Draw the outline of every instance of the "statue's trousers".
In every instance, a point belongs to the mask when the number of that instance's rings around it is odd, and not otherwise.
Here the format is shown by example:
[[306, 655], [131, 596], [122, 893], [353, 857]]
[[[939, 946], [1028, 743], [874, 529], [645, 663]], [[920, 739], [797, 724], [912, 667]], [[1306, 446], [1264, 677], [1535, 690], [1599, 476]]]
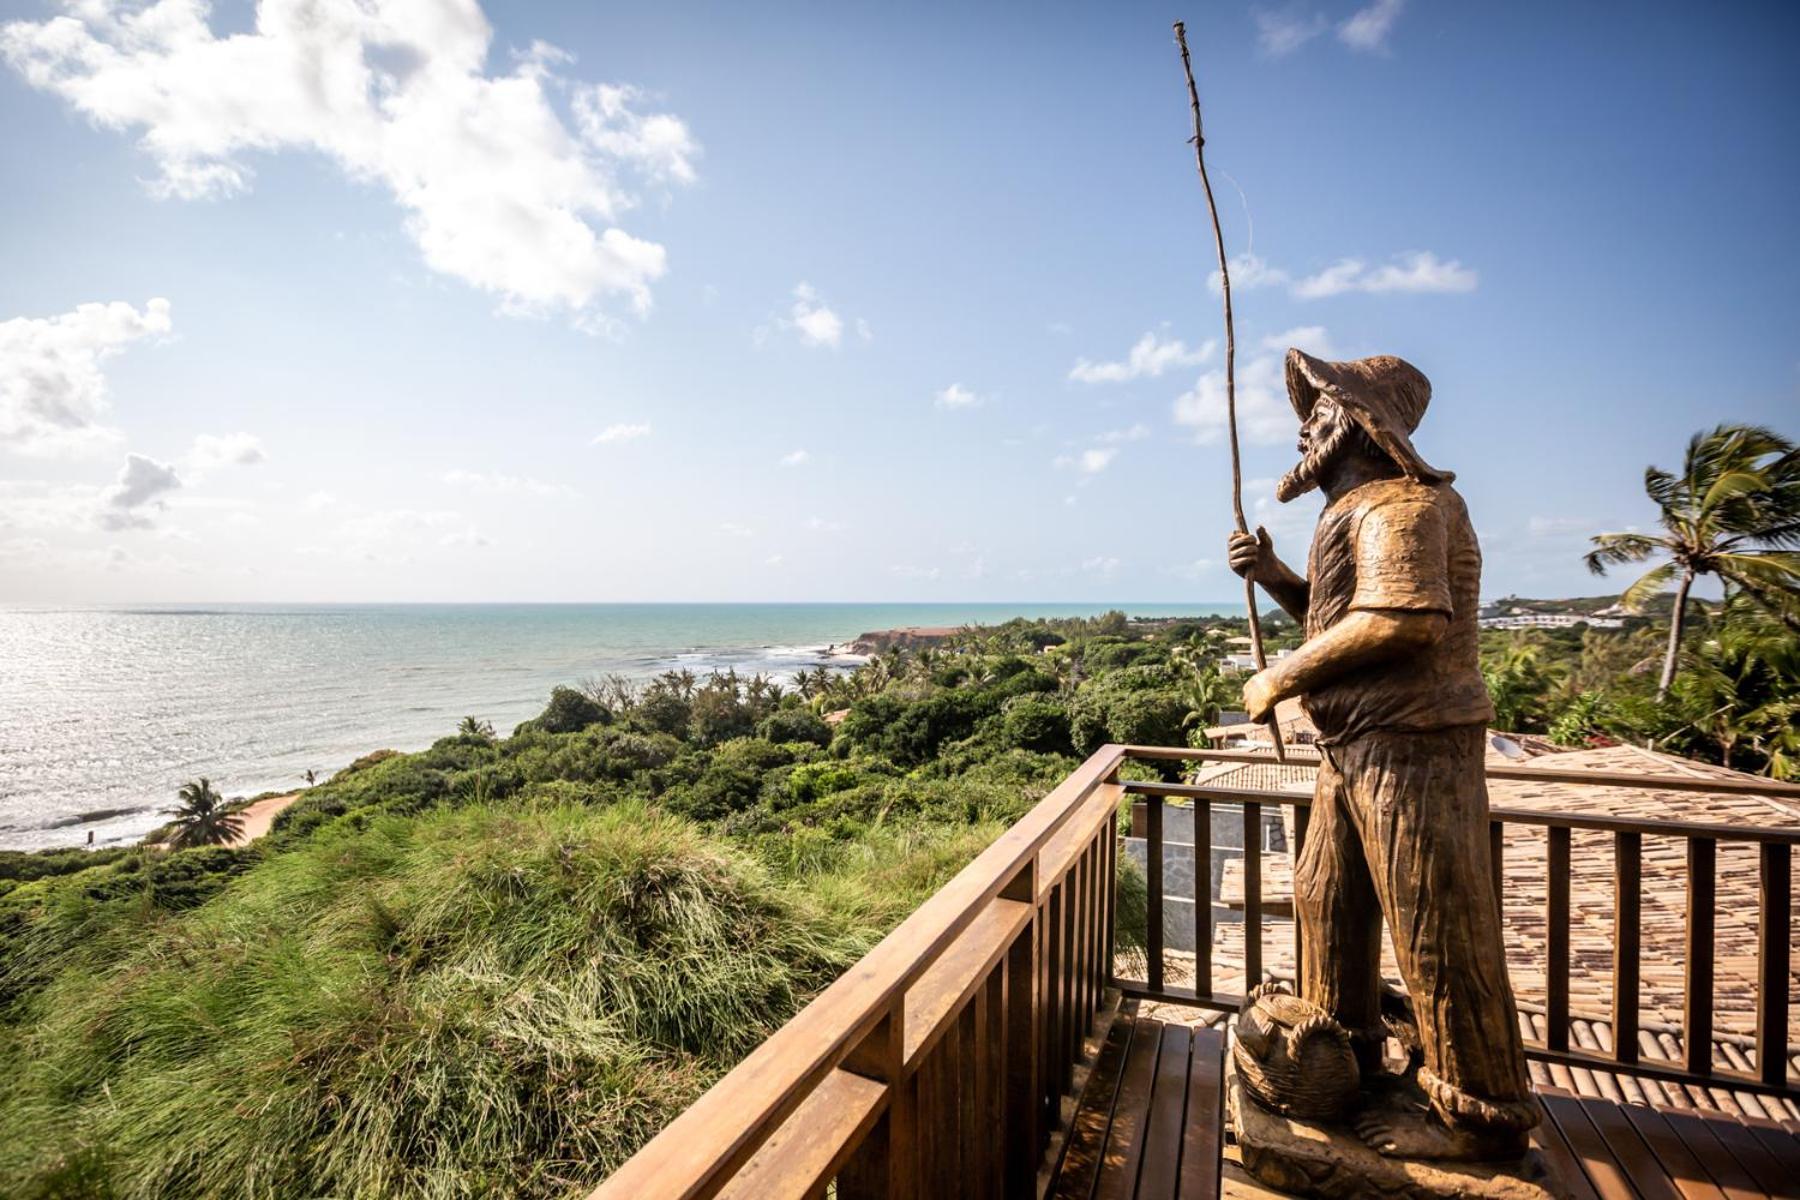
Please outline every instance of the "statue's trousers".
[[1358, 1034], [1379, 1038], [1381, 922], [1386, 916], [1401, 973], [1413, 1001], [1425, 1059], [1419, 1077], [1439, 1115], [1457, 1126], [1524, 1129], [1536, 1123], [1538, 1111], [1530, 1093], [1515, 1004], [1506, 970], [1500, 918], [1492, 881], [1484, 764], [1485, 730], [1477, 725], [1427, 732], [1377, 732], [1324, 748], [1310, 823], [1295, 871], [1295, 910], [1304, 930], [1301, 993]]

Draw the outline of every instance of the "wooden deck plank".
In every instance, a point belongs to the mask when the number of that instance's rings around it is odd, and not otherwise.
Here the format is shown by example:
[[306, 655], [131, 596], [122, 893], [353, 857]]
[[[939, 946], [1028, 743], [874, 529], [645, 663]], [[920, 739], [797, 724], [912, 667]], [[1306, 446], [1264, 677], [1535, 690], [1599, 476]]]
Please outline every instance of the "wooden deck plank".
[[1602, 1100], [1598, 1101], [1584, 1098], [1579, 1102], [1619, 1164], [1625, 1171], [1633, 1187], [1644, 1200], [1681, 1200], [1680, 1195], [1660, 1163], [1617, 1105]]
[[1153, 1019], [1140, 1018], [1128, 1051], [1113, 1118], [1106, 1143], [1095, 1191], [1096, 1200], [1132, 1200], [1141, 1160], [1146, 1119], [1163, 1024]]
[[1581, 1164], [1582, 1170], [1601, 1200], [1638, 1200], [1635, 1189], [1578, 1100], [1569, 1093], [1556, 1089], [1545, 1091], [1541, 1097], [1546, 1114], [1552, 1119]]
[[1563, 1190], [1566, 1200], [1601, 1200], [1583, 1169], [1578, 1157], [1554, 1119], [1547, 1112], [1545, 1118], [1531, 1131], [1530, 1142], [1544, 1157], [1552, 1177]]
[[1188, 1086], [1188, 1115], [1185, 1124], [1178, 1195], [1179, 1200], [1217, 1200], [1221, 1189], [1223, 1137], [1223, 1071], [1224, 1031], [1218, 1028], [1194, 1029]]
[[1114, 1019], [1079, 1102], [1064, 1149], [1062, 1161], [1048, 1195], [1057, 1200], [1087, 1200], [1092, 1195], [1113, 1115], [1124, 1063], [1136, 1023], [1126, 1015]]
[[1145, 1130], [1141, 1166], [1134, 1196], [1139, 1200], [1174, 1200], [1178, 1178], [1188, 1100], [1189, 1059], [1193, 1039], [1191, 1029], [1186, 1025], [1166, 1024], [1162, 1032]]
[[1704, 1120], [1709, 1130], [1753, 1179], [1769, 1196], [1779, 1196], [1783, 1187], [1791, 1186], [1793, 1181], [1786, 1176], [1779, 1162], [1752, 1132], [1728, 1114], [1715, 1114], [1695, 1119]]
[[1786, 1184], [1796, 1196], [1800, 1196], [1800, 1140], [1780, 1125], [1765, 1118], [1742, 1116], [1737, 1119], [1752, 1132], [1781, 1166]]
[[1769, 1193], [1733, 1155], [1714, 1133], [1713, 1122], [1679, 1110], [1658, 1109], [1659, 1114], [1704, 1168], [1729, 1200], [1765, 1200]]
[[1639, 1105], [1618, 1105], [1619, 1109], [1646, 1144], [1667, 1174], [1669, 1182], [1685, 1200], [1726, 1200], [1723, 1192], [1673, 1129], [1654, 1109]]

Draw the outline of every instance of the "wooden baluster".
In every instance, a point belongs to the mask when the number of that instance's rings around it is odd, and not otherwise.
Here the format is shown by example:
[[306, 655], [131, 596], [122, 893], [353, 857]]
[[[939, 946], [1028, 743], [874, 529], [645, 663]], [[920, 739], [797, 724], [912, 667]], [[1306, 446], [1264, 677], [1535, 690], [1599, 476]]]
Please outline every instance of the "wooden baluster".
[[[1005, 958], [1004, 1143], [1003, 1194], [1010, 1200], [1035, 1200], [1036, 1170], [1043, 1143], [1040, 1102], [1041, 1084], [1037, 1031], [1040, 1017], [1039, 962], [1041, 908], [1036, 908], [1033, 920], [1016, 936]], [[1036, 890], [1035, 864], [1021, 871], [1002, 893], [1005, 898], [1034, 902]]]
[[1546, 1009], [1547, 1030], [1546, 1045], [1549, 1050], [1566, 1051], [1568, 1047], [1569, 1025], [1570, 917], [1569, 907], [1571, 862], [1570, 857], [1571, 830], [1565, 826], [1551, 826], [1548, 830]]
[[991, 971], [983, 990], [981, 1002], [984, 1008], [981, 1073], [985, 1083], [978, 1136], [983, 1149], [981, 1195], [992, 1200], [1000, 1200], [1004, 1192], [1004, 1164], [1006, 1137], [1005, 1107], [1006, 1067], [1006, 973], [1003, 962]]
[[1261, 880], [1261, 804], [1246, 801], [1243, 807], [1243, 817], [1244, 959], [1245, 993], [1262, 983], [1263, 968]]
[[1213, 947], [1211, 808], [1209, 800], [1197, 799], [1194, 804], [1195, 873], [1195, 927], [1196, 971], [1195, 986], [1197, 995], [1210, 997], [1214, 992], [1212, 951]]
[[1042, 1119], [1046, 1124], [1046, 1135], [1057, 1123], [1059, 1111], [1057, 1097], [1062, 1084], [1062, 1032], [1064, 1017], [1061, 982], [1066, 968], [1063, 935], [1063, 910], [1066, 894], [1066, 879], [1052, 884], [1045, 916], [1045, 980], [1046, 1012], [1041, 1036], [1043, 1068], [1042, 1086], [1044, 1111]]
[[1100, 941], [1104, 949], [1100, 953], [1100, 983], [1104, 989], [1112, 985], [1112, 940], [1118, 907], [1120, 876], [1118, 869], [1118, 856], [1120, 852], [1120, 839], [1118, 835], [1118, 817], [1107, 817], [1107, 826], [1100, 836], [1100, 861], [1103, 865], [1100, 874]]
[[873, 1031], [846, 1056], [842, 1068], [889, 1084], [889, 1106], [836, 1176], [839, 1200], [919, 1200], [917, 1073], [908, 1074], [904, 1067], [904, 998], [898, 998]]
[[1086, 1007], [1086, 978], [1089, 967], [1088, 912], [1092, 889], [1087, 856], [1084, 852], [1070, 867], [1069, 876], [1075, 889], [1075, 901], [1070, 907], [1069, 919], [1072, 948], [1068, 983], [1070, 1019], [1065, 1034], [1070, 1086], [1073, 1082], [1073, 1066], [1079, 1059], [1083, 1033], [1088, 1022]]
[[1065, 1092], [1072, 1088], [1074, 1067], [1077, 1055], [1073, 1048], [1079, 1046], [1080, 1015], [1078, 1011], [1079, 943], [1079, 913], [1081, 905], [1081, 874], [1078, 860], [1071, 864], [1064, 876], [1063, 943], [1065, 950], [1060, 988], [1063, 1018], [1060, 1030], [1058, 1087]]
[[1788, 1039], [1790, 947], [1789, 932], [1792, 913], [1791, 847], [1787, 844], [1770, 842], [1761, 845], [1758, 947], [1759, 986], [1757, 995], [1756, 1044], [1758, 1074], [1763, 1083], [1777, 1087], [1785, 1086], [1788, 1062]]
[[1640, 981], [1641, 835], [1634, 832], [1615, 833], [1615, 944], [1612, 1019], [1615, 1058], [1622, 1064], [1636, 1063], [1639, 1056], [1638, 1042]]
[[1310, 807], [1306, 805], [1296, 805], [1294, 817], [1295, 842], [1290, 848], [1290, 901], [1295, 904], [1294, 919], [1291, 923], [1293, 934], [1296, 994], [1306, 995], [1305, 985], [1302, 925], [1297, 907], [1298, 899], [1298, 866], [1310, 823]]
[[1145, 940], [1147, 965], [1147, 987], [1154, 992], [1164, 988], [1163, 939], [1164, 866], [1163, 857], [1164, 799], [1160, 796], [1151, 796], [1147, 799], [1146, 822], [1147, 826], [1146, 855], [1147, 898]]
[[1714, 946], [1716, 841], [1706, 837], [1690, 837], [1688, 841], [1688, 876], [1687, 967], [1684, 1028], [1687, 1069], [1693, 1074], [1705, 1076], [1712, 1073], [1712, 996], [1714, 984]]
[[1489, 831], [1491, 879], [1497, 911], [1501, 918], [1502, 926], [1504, 930], [1504, 823], [1497, 820], [1491, 820]]

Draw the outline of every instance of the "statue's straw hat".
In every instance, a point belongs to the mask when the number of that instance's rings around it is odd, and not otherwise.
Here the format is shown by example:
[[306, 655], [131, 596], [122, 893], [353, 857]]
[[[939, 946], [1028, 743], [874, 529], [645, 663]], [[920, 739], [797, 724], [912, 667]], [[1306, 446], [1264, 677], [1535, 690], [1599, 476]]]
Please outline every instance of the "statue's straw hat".
[[1455, 475], [1429, 466], [1413, 446], [1409, 435], [1416, 430], [1430, 401], [1430, 381], [1416, 368], [1396, 356], [1380, 355], [1347, 362], [1324, 361], [1292, 348], [1287, 351], [1285, 371], [1289, 399], [1303, 422], [1309, 418], [1320, 395], [1327, 395], [1355, 419], [1377, 445], [1390, 455], [1408, 477], [1430, 483], [1451, 481]]

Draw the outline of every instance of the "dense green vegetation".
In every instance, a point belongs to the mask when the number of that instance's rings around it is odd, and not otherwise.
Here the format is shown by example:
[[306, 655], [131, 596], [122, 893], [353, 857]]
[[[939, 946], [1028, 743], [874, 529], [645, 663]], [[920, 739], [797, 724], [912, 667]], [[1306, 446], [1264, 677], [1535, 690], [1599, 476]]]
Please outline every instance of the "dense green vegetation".
[[[643, 686], [612, 678], [556, 690], [544, 712], [504, 738], [476, 719], [420, 754], [368, 754], [282, 812], [269, 836], [250, 846], [0, 854], [0, 1141], [0, 1194], [10, 1196], [571, 1196], [592, 1184], [867, 948], [1074, 767], [1079, 753], [1108, 738], [1179, 742], [1217, 718], [1221, 655], [1242, 621], [1130, 623], [1116, 613], [1099, 621], [1005, 625], [936, 649], [884, 655], [851, 673], [808, 672], [796, 689], [731, 675], [668, 674]], [[1129, 953], [1143, 914], [1126, 879], [1121, 944]]]
[[[1690, 440], [1679, 472], [1647, 468], [1644, 490], [1658, 509], [1660, 533], [1608, 533], [1595, 536], [1586, 564], [1598, 575], [1617, 565], [1659, 560], [1619, 597], [1629, 611], [1667, 611], [1660, 632], [1639, 621], [1621, 636], [1598, 630], [1488, 634], [1483, 639], [1483, 668], [1503, 729], [1545, 733], [1564, 745], [1626, 740], [1778, 778], [1800, 777], [1800, 450], [1768, 428], [1723, 424]], [[1690, 587], [1701, 576], [1715, 577], [1723, 587], [1723, 601], [1712, 606], [1690, 601]]]

